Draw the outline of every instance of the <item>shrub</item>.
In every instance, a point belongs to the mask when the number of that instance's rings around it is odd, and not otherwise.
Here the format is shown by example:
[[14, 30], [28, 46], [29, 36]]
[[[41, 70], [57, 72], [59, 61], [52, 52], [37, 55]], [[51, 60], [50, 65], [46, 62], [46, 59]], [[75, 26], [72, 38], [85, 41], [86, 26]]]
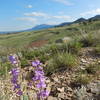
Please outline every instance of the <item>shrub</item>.
[[82, 47], [82, 43], [81, 43], [77, 41], [71, 41], [68, 45], [68, 51], [74, 54], [78, 54], [80, 50]]
[[94, 42], [94, 39], [92, 35], [90, 34], [86, 36], [81, 38], [80, 41], [83, 45], [83, 47], [93, 46]]
[[45, 55], [41, 55], [38, 57], [41, 62], [44, 63], [48, 60], [49, 60], [51, 56], [48, 54], [43, 54]]
[[56, 64], [53, 57], [52, 59], [51, 57], [51, 59], [47, 61], [47, 66], [45, 68], [45, 72], [47, 75], [51, 75], [52, 73], [56, 72], [57, 68], [58, 69]]
[[86, 89], [86, 87], [82, 85], [82, 87], [77, 89], [76, 88], [74, 92], [76, 97], [75, 96], [75, 100], [85, 100], [87, 92]]
[[38, 50], [32, 50], [34, 51], [30, 51], [24, 52], [22, 53], [25, 58], [29, 60], [31, 60], [36, 57], [37, 57], [42, 53]]
[[29, 65], [28, 61], [24, 58], [20, 60], [21, 64], [21, 68], [23, 68], [29, 66]]
[[76, 66], [77, 65], [77, 61], [76, 56], [73, 55], [69, 53], [58, 53], [55, 59], [55, 63], [56, 62], [58, 67], [62, 67], [63, 66], [64, 67], [71, 68]]
[[96, 46], [94, 49], [94, 52], [96, 56], [100, 56], [100, 46]]
[[46, 69], [47, 73], [51, 73], [52, 71], [52, 73], [56, 71], [60, 71], [64, 69], [68, 69], [66, 68], [71, 69], [72, 69], [72, 68], [77, 66], [78, 62], [77, 57], [69, 53], [58, 53], [52, 57], [48, 62], [47, 66], [48, 66]]
[[100, 70], [100, 65], [98, 64], [89, 64], [86, 69], [86, 71], [90, 74], [96, 74], [96, 72]]
[[5, 75], [10, 71], [12, 67], [10, 63], [8, 62], [5, 63], [4, 62], [0, 68], [0, 75]]
[[87, 47], [92, 46], [100, 45], [100, 34], [99, 33], [95, 33], [93, 34], [88, 34], [83, 36], [85, 37], [82, 36], [79, 40], [83, 45], [83, 47]]
[[86, 85], [86, 84], [90, 83], [91, 79], [90, 75], [89, 77], [88, 74], [83, 74], [79, 73], [81, 74], [77, 75], [74, 81], [76, 84]]

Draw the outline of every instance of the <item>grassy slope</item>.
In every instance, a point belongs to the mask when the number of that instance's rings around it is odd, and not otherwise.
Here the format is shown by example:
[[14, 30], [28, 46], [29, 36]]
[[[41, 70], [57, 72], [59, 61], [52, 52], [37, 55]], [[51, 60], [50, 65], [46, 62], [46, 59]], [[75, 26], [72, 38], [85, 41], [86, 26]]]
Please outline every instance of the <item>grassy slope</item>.
[[92, 33], [96, 34], [94, 33], [98, 34], [96, 33], [99, 32], [100, 26], [100, 21], [96, 21], [94, 22], [86, 24], [88, 25], [80, 24], [75, 24], [68, 26], [60, 27], [49, 29], [38, 31], [27, 32], [23, 32], [15, 34], [10, 34], [0, 35], [0, 46], [3, 47], [10, 47], [17, 48], [22, 47], [28, 45], [33, 42], [35, 41], [42, 40], [48, 40], [50, 44], [51, 43], [55, 41], [55, 40], [60, 39], [67, 36], [72, 38], [76, 38], [80, 36], [84, 33]]

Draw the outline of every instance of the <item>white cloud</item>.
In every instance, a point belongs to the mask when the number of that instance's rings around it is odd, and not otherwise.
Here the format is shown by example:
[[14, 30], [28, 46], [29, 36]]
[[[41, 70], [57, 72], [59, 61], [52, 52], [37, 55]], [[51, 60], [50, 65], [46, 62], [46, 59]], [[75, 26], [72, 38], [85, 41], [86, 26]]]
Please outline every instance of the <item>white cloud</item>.
[[36, 17], [42, 17], [46, 19], [58, 19], [67, 20], [71, 19], [71, 17], [66, 15], [58, 15], [54, 16], [56, 15], [51, 15], [41, 12], [33, 12], [29, 13], [24, 13], [25, 16]]
[[97, 9], [85, 12], [84, 12], [79, 15], [84, 16], [95, 15], [100, 14], [100, 8], [97, 8]]
[[67, 0], [52, 0], [59, 3], [61, 3], [67, 5], [73, 5], [73, 3], [72, 3]]
[[27, 5], [26, 8], [32, 8], [34, 6], [30, 5]]
[[47, 14], [40, 12], [33, 12], [29, 13], [24, 13], [25, 16], [30, 16], [43, 17], [47, 17]]
[[72, 18], [69, 16], [64, 15], [60, 16], [51, 16], [54, 18], [59, 19], [68, 20]]
[[16, 20], [25, 21], [27, 21], [32, 23], [36, 23], [37, 21], [37, 19], [36, 18], [28, 17], [22, 17], [20, 18], [16, 18]]

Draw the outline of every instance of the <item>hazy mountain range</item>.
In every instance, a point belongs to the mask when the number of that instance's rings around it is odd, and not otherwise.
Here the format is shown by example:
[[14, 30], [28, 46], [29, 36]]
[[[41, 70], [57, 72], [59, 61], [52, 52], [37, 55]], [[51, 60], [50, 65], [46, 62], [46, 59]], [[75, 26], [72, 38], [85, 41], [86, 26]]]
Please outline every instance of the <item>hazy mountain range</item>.
[[50, 25], [44, 24], [38, 25], [32, 28], [26, 30], [18, 31], [4, 32], [0, 32], [0, 34], [10, 33], [17, 32], [30, 31], [41, 30], [55, 27], [59, 27], [67, 25], [71, 25], [71, 24], [83, 22], [87, 21], [100, 20], [100, 15], [97, 15], [88, 19], [82, 18], [80, 18], [72, 22], [65, 22], [58, 25]]

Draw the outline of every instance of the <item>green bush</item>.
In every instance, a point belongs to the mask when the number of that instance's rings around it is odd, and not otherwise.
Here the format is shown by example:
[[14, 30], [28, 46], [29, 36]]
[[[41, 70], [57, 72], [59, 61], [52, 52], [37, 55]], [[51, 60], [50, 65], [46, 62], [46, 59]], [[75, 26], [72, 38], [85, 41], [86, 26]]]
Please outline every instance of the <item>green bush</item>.
[[47, 73], [52, 73], [56, 71], [60, 71], [66, 69], [72, 69], [72, 68], [77, 66], [78, 62], [77, 57], [69, 53], [57, 53], [57, 54], [53, 56], [50, 60], [48, 60], [47, 68], [46, 69]]
[[23, 55], [26, 59], [31, 60], [36, 57], [37, 57], [42, 53], [38, 50], [34, 50], [32, 51], [28, 51], [22, 52]]
[[78, 74], [74, 81], [76, 84], [86, 85], [87, 84], [91, 82], [91, 77], [87, 75], [89, 74], [80, 74], [82, 73]]
[[54, 58], [51, 58], [51, 59], [47, 61], [47, 65], [44, 69], [46, 74], [49, 75], [57, 71], [58, 68], [54, 60]]
[[100, 46], [96, 46], [94, 49], [94, 52], [96, 56], [100, 56]]
[[44, 63], [52, 57], [48, 54], [43, 54], [45, 55], [41, 55], [37, 58], [43, 63]]
[[82, 47], [82, 43], [81, 43], [77, 41], [71, 41], [68, 45], [68, 50], [69, 52], [74, 54], [78, 54], [80, 50]]
[[94, 37], [90, 34], [86, 36], [81, 38], [80, 41], [83, 45], [83, 47], [86, 47], [93, 46], [93, 45], [95, 41], [94, 42]]
[[93, 33], [95, 34], [92, 33], [90, 34], [89, 34], [82, 36], [79, 40], [83, 45], [83, 47], [92, 47], [90, 46], [95, 47], [96, 45], [100, 45], [100, 34], [98, 33]]
[[7, 63], [2, 63], [2, 65], [0, 67], [0, 73], [1, 77], [3, 75], [5, 75], [11, 70], [12, 66], [9, 62], [5, 62]]
[[21, 64], [21, 68], [23, 68], [29, 66], [29, 65], [28, 61], [24, 58], [20, 60]]
[[86, 69], [87, 73], [92, 74], [96, 74], [96, 72], [100, 70], [100, 64], [89, 64]]

